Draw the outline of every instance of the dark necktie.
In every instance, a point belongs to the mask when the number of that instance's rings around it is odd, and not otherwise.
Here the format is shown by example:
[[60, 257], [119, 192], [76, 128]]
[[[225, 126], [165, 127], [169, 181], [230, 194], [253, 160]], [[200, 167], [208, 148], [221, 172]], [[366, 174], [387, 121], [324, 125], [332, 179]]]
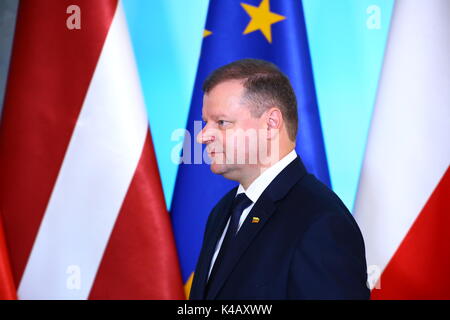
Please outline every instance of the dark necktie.
[[252, 201], [247, 197], [245, 193], [239, 193], [235, 198], [232, 205], [231, 212], [231, 217], [229, 225], [227, 232], [230, 231], [231, 235], [234, 236], [236, 235], [238, 231], [239, 221], [243, 211], [249, 206], [252, 204]]
[[217, 274], [219, 273], [221, 269], [226, 268], [227, 264], [228, 264], [233, 242], [234, 242], [238, 229], [240, 217], [245, 209], [252, 204], [252, 201], [247, 197], [245, 193], [239, 193], [233, 201], [231, 208], [230, 222], [219, 252], [210, 275], [208, 282], [207, 289], [210, 288], [211, 284], [215, 279]]

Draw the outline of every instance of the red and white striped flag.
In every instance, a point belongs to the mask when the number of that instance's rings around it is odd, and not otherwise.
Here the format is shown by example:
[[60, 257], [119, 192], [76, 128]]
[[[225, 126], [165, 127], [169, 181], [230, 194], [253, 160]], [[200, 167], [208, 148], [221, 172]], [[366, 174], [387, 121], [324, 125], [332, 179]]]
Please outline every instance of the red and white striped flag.
[[165, 204], [146, 114], [122, 5], [116, 0], [25, 0], [20, 3], [6, 96], [0, 131], [0, 204], [15, 282], [18, 287], [18, 297], [24, 299], [183, 299], [184, 294], [170, 221]]
[[376, 285], [372, 292], [372, 299], [450, 299], [450, 93], [450, 0], [423, 1], [419, 0], [397, 0], [394, 7], [384, 64], [382, 71], [355, 208], [355, 214], [365, 239], [370, 284]]

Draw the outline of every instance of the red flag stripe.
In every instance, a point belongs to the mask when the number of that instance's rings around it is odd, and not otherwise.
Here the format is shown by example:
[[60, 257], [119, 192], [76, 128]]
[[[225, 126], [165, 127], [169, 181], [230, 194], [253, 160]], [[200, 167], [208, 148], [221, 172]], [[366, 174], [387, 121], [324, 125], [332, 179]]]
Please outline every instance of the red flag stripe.
[[[0, 136], [0, 203], [4, 221], [6, 237], [10, 248], [14, 279], [17, 286], [20, 281], [68, 145], [113, 17], [117, 6], [117, 0], [99, 1], [82, 0], [72, 1], [63, 1], [41, 0], [38, 6], [31, 0], [25, 0], [20, 2], [8, 84], [5, 99]], [[81, 30], [70, 30], [66, 27], [67, 7], [74, 4], [82, 8], [82, 19]], [[40, 187], [36, 188], [36, 181]]]
[[449, 231], [450, 221], [450, 167], [446, 172], [396, 252], [381, 275], [380, 289], [373, 288], [371, 299], [450, 299], [450, 235]]
[[165, 206], [163, 192], [151, 138], [148, 133], [142, 155], [118, 217], [103, 257], [90, 294], [89, 299], [185, 299], [180, 271], [177, 262], [177, 257], [175, 243], [172, 235], [170, 219]]
[[0, 300], [12, 300], [17, 299], [16, 289], [14, 283], [12, 276], [7, 247], [5, 242], [4, 231], [1, 216], [0, 219]]

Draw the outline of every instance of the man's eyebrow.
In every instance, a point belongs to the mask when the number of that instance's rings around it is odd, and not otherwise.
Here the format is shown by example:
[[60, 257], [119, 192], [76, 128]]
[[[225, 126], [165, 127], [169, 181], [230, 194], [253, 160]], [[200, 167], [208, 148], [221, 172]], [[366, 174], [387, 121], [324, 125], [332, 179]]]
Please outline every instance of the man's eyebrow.
[[[210, 118], [213, 120], [217, 120], [221, 118], [226, 117], [224, 114], [219, 114], [215, 115], [211, 115]], [[205, 116], [202, 115], [202, 120], [206, 122], [207, 121]]]
[[210, 117], [211, 119], [216, 120], [223, 118], [227, 118], [228, 116], [224, 114], [214, 114], [216, 115], [211, 115]]

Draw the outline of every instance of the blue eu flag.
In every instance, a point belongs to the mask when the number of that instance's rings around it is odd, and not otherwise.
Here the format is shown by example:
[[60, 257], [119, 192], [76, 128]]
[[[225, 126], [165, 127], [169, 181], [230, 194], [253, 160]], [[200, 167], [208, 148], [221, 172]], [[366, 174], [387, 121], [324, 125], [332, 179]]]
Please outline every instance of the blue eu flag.
[[[299, 125], [297, 140], [297, 150], [309, 172], [326, 184], [330, 186], [330, 182], [317, 103], [302, 5], [301, 0], [211, 0], [210, 2], [199, 64], [187, 126], [190, 136], [190, 141], [185, 140], [186, 146], [195, 144], [195, 137], [201, 128], [194, 128], [194, 121], [202, 120], [202, 83], [211, 72], [224, 65], [243, 58], [251, 58], [267, 60], [275, 64], [288, 76], [296, 93], [298, 101]], [[205, 224], [209, 213], [221, 197], [237, 184], [209, 171], [209, 164], [183, 164], [179, 166], [171, 210], [172, 219], [184, 281], [188, 285], [196, 264], [202, 242]]]

